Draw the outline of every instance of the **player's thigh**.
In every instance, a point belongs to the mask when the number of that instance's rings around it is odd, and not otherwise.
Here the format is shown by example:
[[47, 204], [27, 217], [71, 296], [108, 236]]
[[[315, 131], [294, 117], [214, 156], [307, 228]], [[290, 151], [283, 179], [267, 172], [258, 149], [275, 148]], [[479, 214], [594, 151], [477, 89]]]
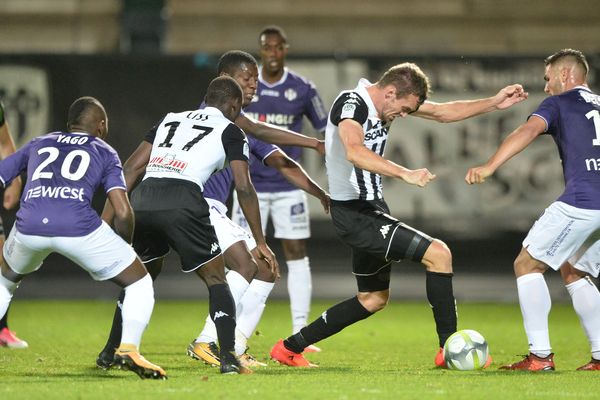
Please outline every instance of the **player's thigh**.
[[278, 192], [273, 194], [271, 208], [271, 213], [274, 229], [274, 237], [280, 239], [306, 239], [310, 237], [310, 223], [308, 203], [306, 193], [301, 190], [293, 190], [295, 191]]
[[79, 265], [91, 275], [93, 279], [100, 281], [111, 279], [118, 275], [134, 263], [137, 258], [136, 254], [132, 247], [117, 234], [103, 221], [99, 228], [87, 235], [82, 237], [61, 237], [53, 238], [53, 244], [55, 251], [63, 255]]
[[[271, 198], [271, 193], [257, 193], [257, 195], [259, 206], [261, 222], [261, 226], [264, 234], [268, 223], [268, 219], [270, 214]], [[249, 226], [238, 200], [237, 194], [234, 190], [233, 196], [232, 211], [231, 216], [232, 221], [237, 225], [250, 232]]]
[[3, 256], [9, 268], [18, 274], [25, 275], [38, 270], [41, 266], [44, 259], [53, 251], [50, 238], [39, 236], [25, 235], [18, 232], [17, 228], [13, 227], [3, 247]]
[[553, 202], [544, 212], [533, 225], [523, 242], [523, 246], [532, 257], [547, 265], [555, 270], [559, 269], [563, 263], [573, 257], [589, 237], [600, 225], [600, 210], [579, 209], [561, 202]]
[[210, 199], [206, 199], [209, 206], [210, 218], [211, 223], [213, 226], [219, 242], [222, 251], [226, 252], [229, 247], [238, 242], [243, 241], [250, 250], [256, 247], [256, 243], [250, 233], [229, 219], [226, 214], [226, 207], [220, 202]]

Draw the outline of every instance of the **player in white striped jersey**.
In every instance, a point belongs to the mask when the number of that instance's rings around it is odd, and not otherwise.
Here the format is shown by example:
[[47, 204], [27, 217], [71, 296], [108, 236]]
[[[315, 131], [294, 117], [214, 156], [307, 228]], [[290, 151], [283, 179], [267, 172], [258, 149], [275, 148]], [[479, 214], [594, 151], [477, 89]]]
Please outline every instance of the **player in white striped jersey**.
[[[382, 194], [382, 176], [397, 178], [421, 187], [427, 185], [436, 176], [425, 168], [412, 170], [383, 158], [389, 127], [396, 117], [404, 117], [410, 114], [446, 122], [459, 120], [485, 112], [508, 107], [528, 97], [520, 85], [510, 85], [491, 98], [469, 101], [461, 101], [439, 104], [425, 101], [429, 91], [429, 81], [417, 65], [406, 62], [390, 68], [374, 85], [363, 78], [354, 90], [342, 92], [335, 101], [329, 114], [325, 138], [326, 148], [326, 163], [331, 199], [331, 216], [338, 235], [352, 248], [353, 272], [357, 279], [358, 292], [356, 296], [334, 306], [326, 311], [316, 320], [296, 334], [278, 342], [271, 351], [271, 358], [286, 365], [304, 367], [313, 366], [302, 356], [302, 351], [308, 346], [328, 337], [384, 308], [389, 299], [389, 289], [391, 262], [407, 259], [422, 263], [426, 269], [426, 292], [434, 316], [440, 349], [448, 337], [456, 331], [456, 311], [452, 283], [452, 260], [450, 251], [444, 243], [402, 223], [390, 215]], [[437, 366], [443, 366], [443, 359], [438, 351], [435, 362]]]

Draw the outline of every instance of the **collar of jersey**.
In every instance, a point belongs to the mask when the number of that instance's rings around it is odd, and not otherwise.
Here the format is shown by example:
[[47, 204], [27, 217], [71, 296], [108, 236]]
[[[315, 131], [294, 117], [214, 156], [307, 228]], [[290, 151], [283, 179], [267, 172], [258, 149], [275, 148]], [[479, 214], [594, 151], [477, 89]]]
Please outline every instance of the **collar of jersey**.
[[272, 88], [279, 85], [284, 83], [286, 80], [288, 76], [288, 68], [284, 66], [284, 71], [282, 77], [276, 82], [272, 84], [269, 83], [263, 80], [262, 73], [262, 65], [259, 70], [259, 74], [258, 78], [261, 83], [266, 86], [270, 88]]
[[218, 108], [210, 106], [206, 106], [200, 110], [203, 111], [201, 112], [208, 114], [212, 114], [221, 116], [225, 118], [224, 115]]
[[571, 90], [585, 90], [589, 92], [592, 92], [590, 88], [586, 86], [582, 85], [579, 85], [575, 87]]
[[363, 99], [367, 105], [370, 111], [371, 110], [376, 110], [373, 102], [369, 94], [366, 89], [367, 89], [367, 87], [374, 85], [369, 80], [365, 78], [361, 78], [358, 83], [356, 90]]
[[83, 135], [92, 136], [89, 133], [83, 132], [67, 132], [65, 133], [79, 135]]

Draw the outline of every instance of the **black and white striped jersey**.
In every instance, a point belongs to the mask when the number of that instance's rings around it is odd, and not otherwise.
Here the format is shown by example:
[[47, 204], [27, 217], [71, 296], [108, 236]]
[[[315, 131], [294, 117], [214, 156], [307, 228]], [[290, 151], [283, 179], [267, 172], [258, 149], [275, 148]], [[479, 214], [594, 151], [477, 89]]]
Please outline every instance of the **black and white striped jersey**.
[[362, 125], [364, 133], [364, 146], [376, 153], [383, 156], [388, 134], [389, 124], [384, 125], [379, 117], [372, 101], [366, 89], [371, 83], [365, 79], [361, 79], [354, 91], [344, 91], [336, 98], [330, 112], [325, 136], [326, 156], [326, 165], [330, 195], [333, 200], [352, 200], [356, 199], [367, 200], [382, 199], [382, 176], [356, 167], [347, 160], [345, 149], [339, 137], [338, 123], [345, 119], [353, 119]]
[[187, 180], [196, 183], [203, 189], [203, 185], [214, 172], [225, 167], [228, 161], [237, 160], [248, 161], [249, 151], [247, 140], [242, 130], [235, 125], [223, 115], [221, 111], [213, 107], [207, 107], [201, 110], [188, 111], [177, 113], [169, 113], [161, 121], [146, 134], [145, 139], [153, 145], [149, 161], [144, 178], [170, 178]]

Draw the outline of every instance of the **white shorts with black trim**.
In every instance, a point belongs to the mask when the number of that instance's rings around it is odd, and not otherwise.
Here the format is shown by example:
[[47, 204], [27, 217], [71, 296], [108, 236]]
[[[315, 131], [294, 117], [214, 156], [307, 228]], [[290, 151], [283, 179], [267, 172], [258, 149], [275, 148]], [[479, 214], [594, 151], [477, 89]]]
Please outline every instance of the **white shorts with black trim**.
[[210, 220], [215, 230], [222, 252], [224, 252], [233, 244], [240, 241], [245, 241], [248, 248], [250, 251], [256, 247], [256, 243], [253, 237], [244, 229], [235, 223], [227, 217], [227, 207], [219, 201], [209, 198], [205, 198], [209, 206]]

